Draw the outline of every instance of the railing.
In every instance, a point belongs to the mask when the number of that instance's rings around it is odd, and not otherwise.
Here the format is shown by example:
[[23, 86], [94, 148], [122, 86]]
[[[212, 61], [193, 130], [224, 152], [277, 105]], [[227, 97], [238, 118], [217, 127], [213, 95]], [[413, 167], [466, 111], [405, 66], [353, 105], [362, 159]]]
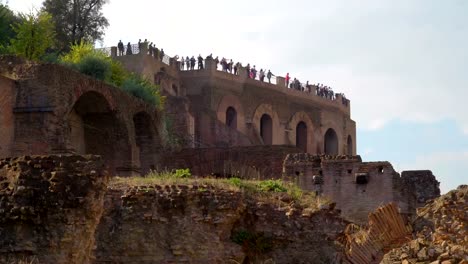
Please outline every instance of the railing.
[[[165, 53], [161, 58], [161, 51], [158, 49], [148, 47], [146, 41], [138, 44], [124, 45], [123, 50], [117, 50], [117, 54], [114, 56], [124, 56], [138, 54], [144, 50], [146, 50], [147, 54], [152, 56], [156, 59], [160, 60], [167, 65], [171, 65], [171, 59], [173, 64], [177, 65], [180, 71], [187, 71], [192, 70], [191, 62], [189, 62], [189, 67], [187, 67], [187, 59], [182, 57], [179, 59], [177, 56], [172, 58]], [[294, 78], [290, 78], [288, 83], [284, 83], [286, 88], [304, 92], [305, 93], [315, 95], [331, 101], [337, 100], [337, 95], [341, 95], [343, 105], [348, 106], [349, 100], [345, 98], [344, 94], [334, 93], [333, 90], [314, 84], [306, 84], [298, 81], [294, 82]], [[250, 72], [247, 72], [245, 67], [240, 66], [243, 70], [237, 68], [237, 73], [234, 69], [235, 65], [234, 63], [226, 69], [219, 61], [216, 64], [216, 70], [235, 75], [247, 74], [247, 78], [275, 85], [283, 85], [278, 82], [285, 82], [284, 77], [278, 80], [274, 74], [269, 81], [267, 77], [267, 70], [264, 74], [263, 80], [260, 79], [260, 71], [257, 71], [256, 76], [251, 76]], [[202, 68], [200, 69], [199, 66], [198, 58], [195, 58], [195, 62], [193, 70], [199, 70], [206, 68], [205, 59], [203, 59], [201, 64]], [[112, 48], [105, 48], [95, 49], [102, 52], [108, 56], [112, 56]], [[229, 63], [230, 59], [225, 60]], [[145, 47], [145, 49], [141, 49], [141, 47]], [[190, 57], [188, 61], [191, 61]]]

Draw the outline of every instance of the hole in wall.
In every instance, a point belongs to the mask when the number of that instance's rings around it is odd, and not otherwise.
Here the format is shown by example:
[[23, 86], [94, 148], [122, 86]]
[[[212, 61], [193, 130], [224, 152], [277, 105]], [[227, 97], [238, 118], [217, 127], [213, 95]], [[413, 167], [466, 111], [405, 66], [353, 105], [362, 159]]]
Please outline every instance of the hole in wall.
[[378, 169], [378, 171], [381, 175], [382, 174], [384, 173], [384, 169], [381, 165]]

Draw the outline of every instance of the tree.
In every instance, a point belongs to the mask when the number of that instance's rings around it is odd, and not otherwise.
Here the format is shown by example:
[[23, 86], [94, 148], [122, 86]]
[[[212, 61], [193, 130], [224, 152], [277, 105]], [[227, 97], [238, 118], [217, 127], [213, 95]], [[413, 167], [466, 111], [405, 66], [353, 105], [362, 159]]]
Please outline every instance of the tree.
[[44, 0], [42, 11], [43, 10], [50, 13], [55, 24], [57, 36], [58, 48], [62, 51], [69, 51], [70, 46], [78, 44], [83, 41], [93, 43], [98, 40], [102, 40], [104, 33], [104, 29], [109, 25], [108, 21], [101, 12], [103, 5], [107, 3], [107, 0]]
[[0, 3], [0, 47], [5, 47], [9, 45], [11, 39], [15, 37], [17, 35], [16, 34], [11, 26], [12, 24], [20, 22], [20, 18], [14, 14], [12, 10], [5, 4]]
[[12, 28], [16, 34], [15, 38], [11, 40], [11, 45], [10, 47], [15, 54], [22, 56], [30, 60], [38, 60], [45, 54], [46, 50], [53, 46], [55, 37], [54, 27], [51, 16], [45, 12], [40, 12], [36, 15], [31, 13], [27, 15], [21, 14], [20, 15], [22, 22], [13, 24]]

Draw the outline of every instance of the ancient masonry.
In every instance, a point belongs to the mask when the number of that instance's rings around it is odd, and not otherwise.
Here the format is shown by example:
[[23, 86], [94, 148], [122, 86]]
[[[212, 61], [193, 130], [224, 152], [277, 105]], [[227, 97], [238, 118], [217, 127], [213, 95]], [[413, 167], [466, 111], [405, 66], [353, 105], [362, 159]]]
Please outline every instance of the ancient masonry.
[[[438, 183], [430, 171], [403, 172], [401, 177], [388, 162], [362, 162], [356, 151], [356, 125], [350, 114], [350, 102], [339, 94], [332, 100], [286, 87], [284, 78], [278, 76], [273, 84], [247, 78], [246, 68], [240, 68], [238, 76], [218, 70], [214, 59], [204, 59], [204, 70], [181, 71], [175, 59], [167, 57], [159, 59], [149, 54], [145, 44], [137, 54], [117, 57], [116, 47], [112, 48], [110, 54], [128, 69], [144, 76], [160, 86], [167, 99], [164, 113], [119, 89], [59, 65], [31, 63], [12, 56], [0, 57], [0, 158], [28, 155], [42, 155], [54, 153], [95, 154], [102, 156], [110, 174], [124, 176], [145, 174], [152, 169], [190, 168], [196, 175], [233, 175], [225, 168], [238, 166], [259, 172], [265, 178], [286, 178], [298, 182], [301, 187], [327, 196], [336, 201], [338, 207], [349, 219], [364, 223], [368, 213], [385, 202], [396, 202], [404, 213], [411, 215], [416, 207], [439, 195]], [[171, 132], [178, 137], [183, 149], [167, 151], [161, 132], [162, 116], [172, 121]]]

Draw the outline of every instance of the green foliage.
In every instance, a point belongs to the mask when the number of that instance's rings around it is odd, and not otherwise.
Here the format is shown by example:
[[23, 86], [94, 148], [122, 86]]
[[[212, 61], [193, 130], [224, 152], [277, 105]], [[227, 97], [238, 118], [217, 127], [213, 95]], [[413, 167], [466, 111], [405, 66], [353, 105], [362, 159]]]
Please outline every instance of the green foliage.
[[104, 30], [109, 24], [107, 20], [102, 13], [102, 7], [108, 0], [95, 0], [91, 1], [87, 0], [44, 0], [42, 10], [46, 11], [51, 14], [54, 22], [57, 34], [58, 46], [61, 51], [68, 51], [71, 45], [79, 44], [83, 41], [93, 43], [99, 40], [101, 40], [104, 34]]
[[263, 191], [264, 192], [286, 192], [287, 190], [287, 189], [284, 185], [283, 181], [279, 180], [267, 180], [259, 182], [258, 186], [259, 190]]
[[77, 65], [80, 72], [87, 75], [91, 76], [97, 79], [105, 81], [105, 80], [109, 80], [112, 75], [111, 69], [111, 65], [110, 61], [92, 53], [83, 57], [83, 58]]
[[176, 169], [174, 173], [174, 176], [178, 178], [190, 178], [191, 176], [191, 174], [190, 169], [186, 168], [187, 169]]
[[122, 64], [118, 61], [112, 59], [110, 60], [111, 66], [111, 75], [109, 81], [109, 82], [115, 86], [120, 87], [122, 86], [124, 81], [128, 78], [129, 74], [125, 69]]
[[[97, 56], [99, 52], [96, 52], [92, 44], [88, 43], [84, 41], [82, 41], [79, 43], [71, 46], [69, 52], [60, 57], [60, 61], [63, 63], [68, 64], [77, 64], [86, 56], [95, 52]], [[105, 58], [105, 54], [101, 57]]]
[[0, 53], [7, 53], [7, 47], [10, 43], [11, 39], [15, 38], [16, 34], [12, 27], [12, 25], [20, 22], [21, 18], [20, 17], [15, 15], [13, 11], [6, 5], [0, 3]]
[[135, 74], [131, 74], [123, 83], [121, 87], [123, 90], [141, 99], [146, 102], [155, 106], [162, 110], [163, 106], [162, 98], [160, 94], [159, 87], [153, 84], [146, 79], [140, 76]]
[[13, 24], [13, 29], [16, 34], [15, 38], [11, 40], [11, 48], [15, 54], [22, 56], [30, 60], [38, 60], [47, 52], [45, 51], [53, 46], [55, 37], [54, 26], [50, 15], [44, 12], [42, 12], [36, 15], [32, 14], [24, 15], [20, 15], [22, 22]]
[[236, 177], [229, 178], [229, 183], [237, 187], [241, 187], [242, 185], [242, 181], [241, 179]]

